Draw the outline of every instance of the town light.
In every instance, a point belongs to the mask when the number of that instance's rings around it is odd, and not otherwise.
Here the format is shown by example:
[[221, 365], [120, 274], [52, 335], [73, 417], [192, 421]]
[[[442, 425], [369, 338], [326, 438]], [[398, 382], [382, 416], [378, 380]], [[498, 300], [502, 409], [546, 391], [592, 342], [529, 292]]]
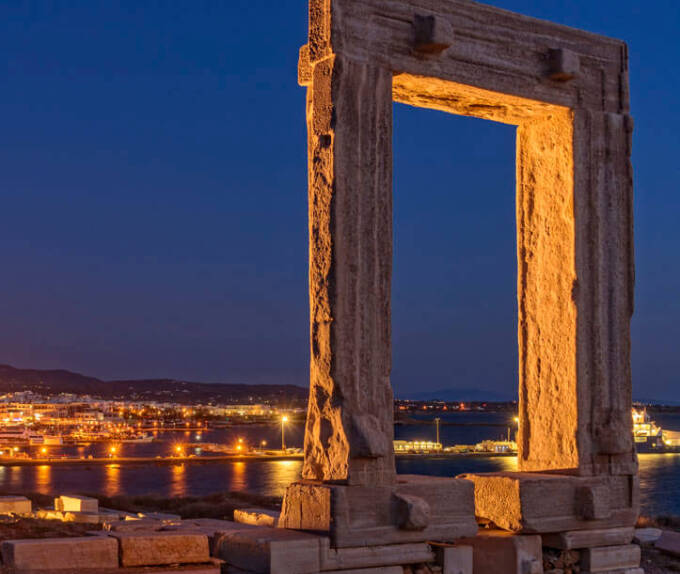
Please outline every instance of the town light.
[[288, 421], [288, 417], [284, 414], [281, 419], [281, 448], [282, 452], [286, 452], [285, 439], [285, 425]]

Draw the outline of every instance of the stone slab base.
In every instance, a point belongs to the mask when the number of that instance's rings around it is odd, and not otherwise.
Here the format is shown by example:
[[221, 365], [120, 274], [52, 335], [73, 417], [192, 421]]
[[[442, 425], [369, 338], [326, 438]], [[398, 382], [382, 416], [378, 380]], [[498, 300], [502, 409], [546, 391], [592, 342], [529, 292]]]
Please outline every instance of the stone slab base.
[[328, 571], [357, 570], [369, 568], [387, 567], [434, 562], [435, 554], [429, 545], [425, 543], [412, 543], [392, 545], [357, 547], [353, 548], [331, 548], [329, 538], [320, 538], [320, 570], [324, 572]]
[[475, 519], [473, 483], [466, 480], [414, 475], [400, 475], [393, 486], [348, 486], [309, 481], [296, 482], [289, 486], [284, 499], [279, 526], [284, 528], [309, 531], [329, 536], [333, 548], [397, 544], [412, 542], [438, 541], [447, 542], [476, 534], [477, 526]]
[[240, 530], [229, 530], [215, 534], [213, 552], [214, 556], [225, 561], [227, 572], [240, 570], [251, 573], [262, 574], [318, 574], [320, 570], [320, 537], [306, 533], [279, 528], [251, 527]]
[[475, 484], [475, 511], [477, 516], [491, 521], [500, 528], [516, 532], [531, 533], [549, 533], [582, 530], [604, 529], [635, 526], [639, 509], [637, 476], [631, 475], [584, 477], [550, 473], [498, 472], [500, 473], [468, 474], [461, 476]]
[[607, 546], [625, 545], [630, 544], [633, 539], [635, 531], [634, 527], [621, 527], [620, 528], [589, 530], [584, 530], [547, 534], [542, 535], [543, 546], [565, 550]]
[[584, 549], [581, 553], [581, 571], [591, 573], [605, 573], [618, 570], [625, 570], [638, 568], [640, 565], [641, 552], [639, 546], [630, 544], [625, 545], [602, 547]]

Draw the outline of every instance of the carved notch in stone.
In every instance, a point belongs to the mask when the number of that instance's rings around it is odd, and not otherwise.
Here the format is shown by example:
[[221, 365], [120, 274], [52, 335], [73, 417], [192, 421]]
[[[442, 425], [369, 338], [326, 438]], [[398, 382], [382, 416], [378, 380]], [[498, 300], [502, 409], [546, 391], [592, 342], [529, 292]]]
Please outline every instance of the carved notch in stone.
[[595, 520], [606, 519], [611, 516], [610, 493], [610, 489], [603, 485], [593, 486], [588, 485], [577, 488], [575, 493], [576, 501], [576, 512], [583, 520]]
[[413, 23], [414, 29], [414, 48], [416, 52], [427, 54], [439, 54], [451, 46], [452, 31], [449, 23], [440, 17], [432, 15], [415, 14]]
[[580, 63], [579, 56], [570, 50], [561, 48], [550, 50], [548, 55], [549, 59], [548, 75], [550, 79], [563, 82], [571, 80], [579, 74], [580, 70]]

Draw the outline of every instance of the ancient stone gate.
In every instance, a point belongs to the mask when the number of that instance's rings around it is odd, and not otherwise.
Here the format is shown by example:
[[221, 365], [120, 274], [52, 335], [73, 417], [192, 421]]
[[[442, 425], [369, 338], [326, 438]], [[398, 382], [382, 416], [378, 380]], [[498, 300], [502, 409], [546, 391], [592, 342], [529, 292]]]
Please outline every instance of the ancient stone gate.
[[[632, 123], [629, 113], [627, 58], [625, 43], [463, 0], [310, 0], [309, 40], [300, 53], [299, 82], [307, 87], [311, 345], [311, 374], [303, 481], [288, 488], [281, 524], [293, 528], [331, 531], [336, 545], [465, 537], [477, 530], [467, 501], [474, 483], [476, 513], [509, 530], [547, 532], [632, 524], [637, 514], [637, 466], [631, 431], [630, 319], [633, 309], [632, 178], [630, 160]], [[519, 472], [466, 476], [470, 480], [397, 477], [394, 464], [390, 332], [390, 289], [392, 258], [392, 101], [517, 125], [517, 197], [519, 388]], [[548, 496], [555, 500], [548, 509], [537, 500]]]

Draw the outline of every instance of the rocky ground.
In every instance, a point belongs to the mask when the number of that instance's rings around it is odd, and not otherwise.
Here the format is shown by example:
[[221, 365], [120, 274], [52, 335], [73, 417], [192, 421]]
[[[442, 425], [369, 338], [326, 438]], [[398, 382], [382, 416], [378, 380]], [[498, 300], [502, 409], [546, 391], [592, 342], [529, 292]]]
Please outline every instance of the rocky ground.
[[[97, 498], [101, 507], [112, 508], [129, 512], [159, 512], [176, 514], [184, 518], [203, 518], [232, 519], [234, 510], [249, 507], [256, 507], [280, 510], [282, 497], [271, 497], [241, 492], [226, 492], [213, 494], [201, 497], [187, 497], [163, 498], [152, 495], [134, 496], [121, 496], [107, 497], [96, 494], [83, 493], [83, 495]], [[53, 497], [39, 494], [26, 494], [32, 500], [34, 508], [51, 506], [54, 501]]]

